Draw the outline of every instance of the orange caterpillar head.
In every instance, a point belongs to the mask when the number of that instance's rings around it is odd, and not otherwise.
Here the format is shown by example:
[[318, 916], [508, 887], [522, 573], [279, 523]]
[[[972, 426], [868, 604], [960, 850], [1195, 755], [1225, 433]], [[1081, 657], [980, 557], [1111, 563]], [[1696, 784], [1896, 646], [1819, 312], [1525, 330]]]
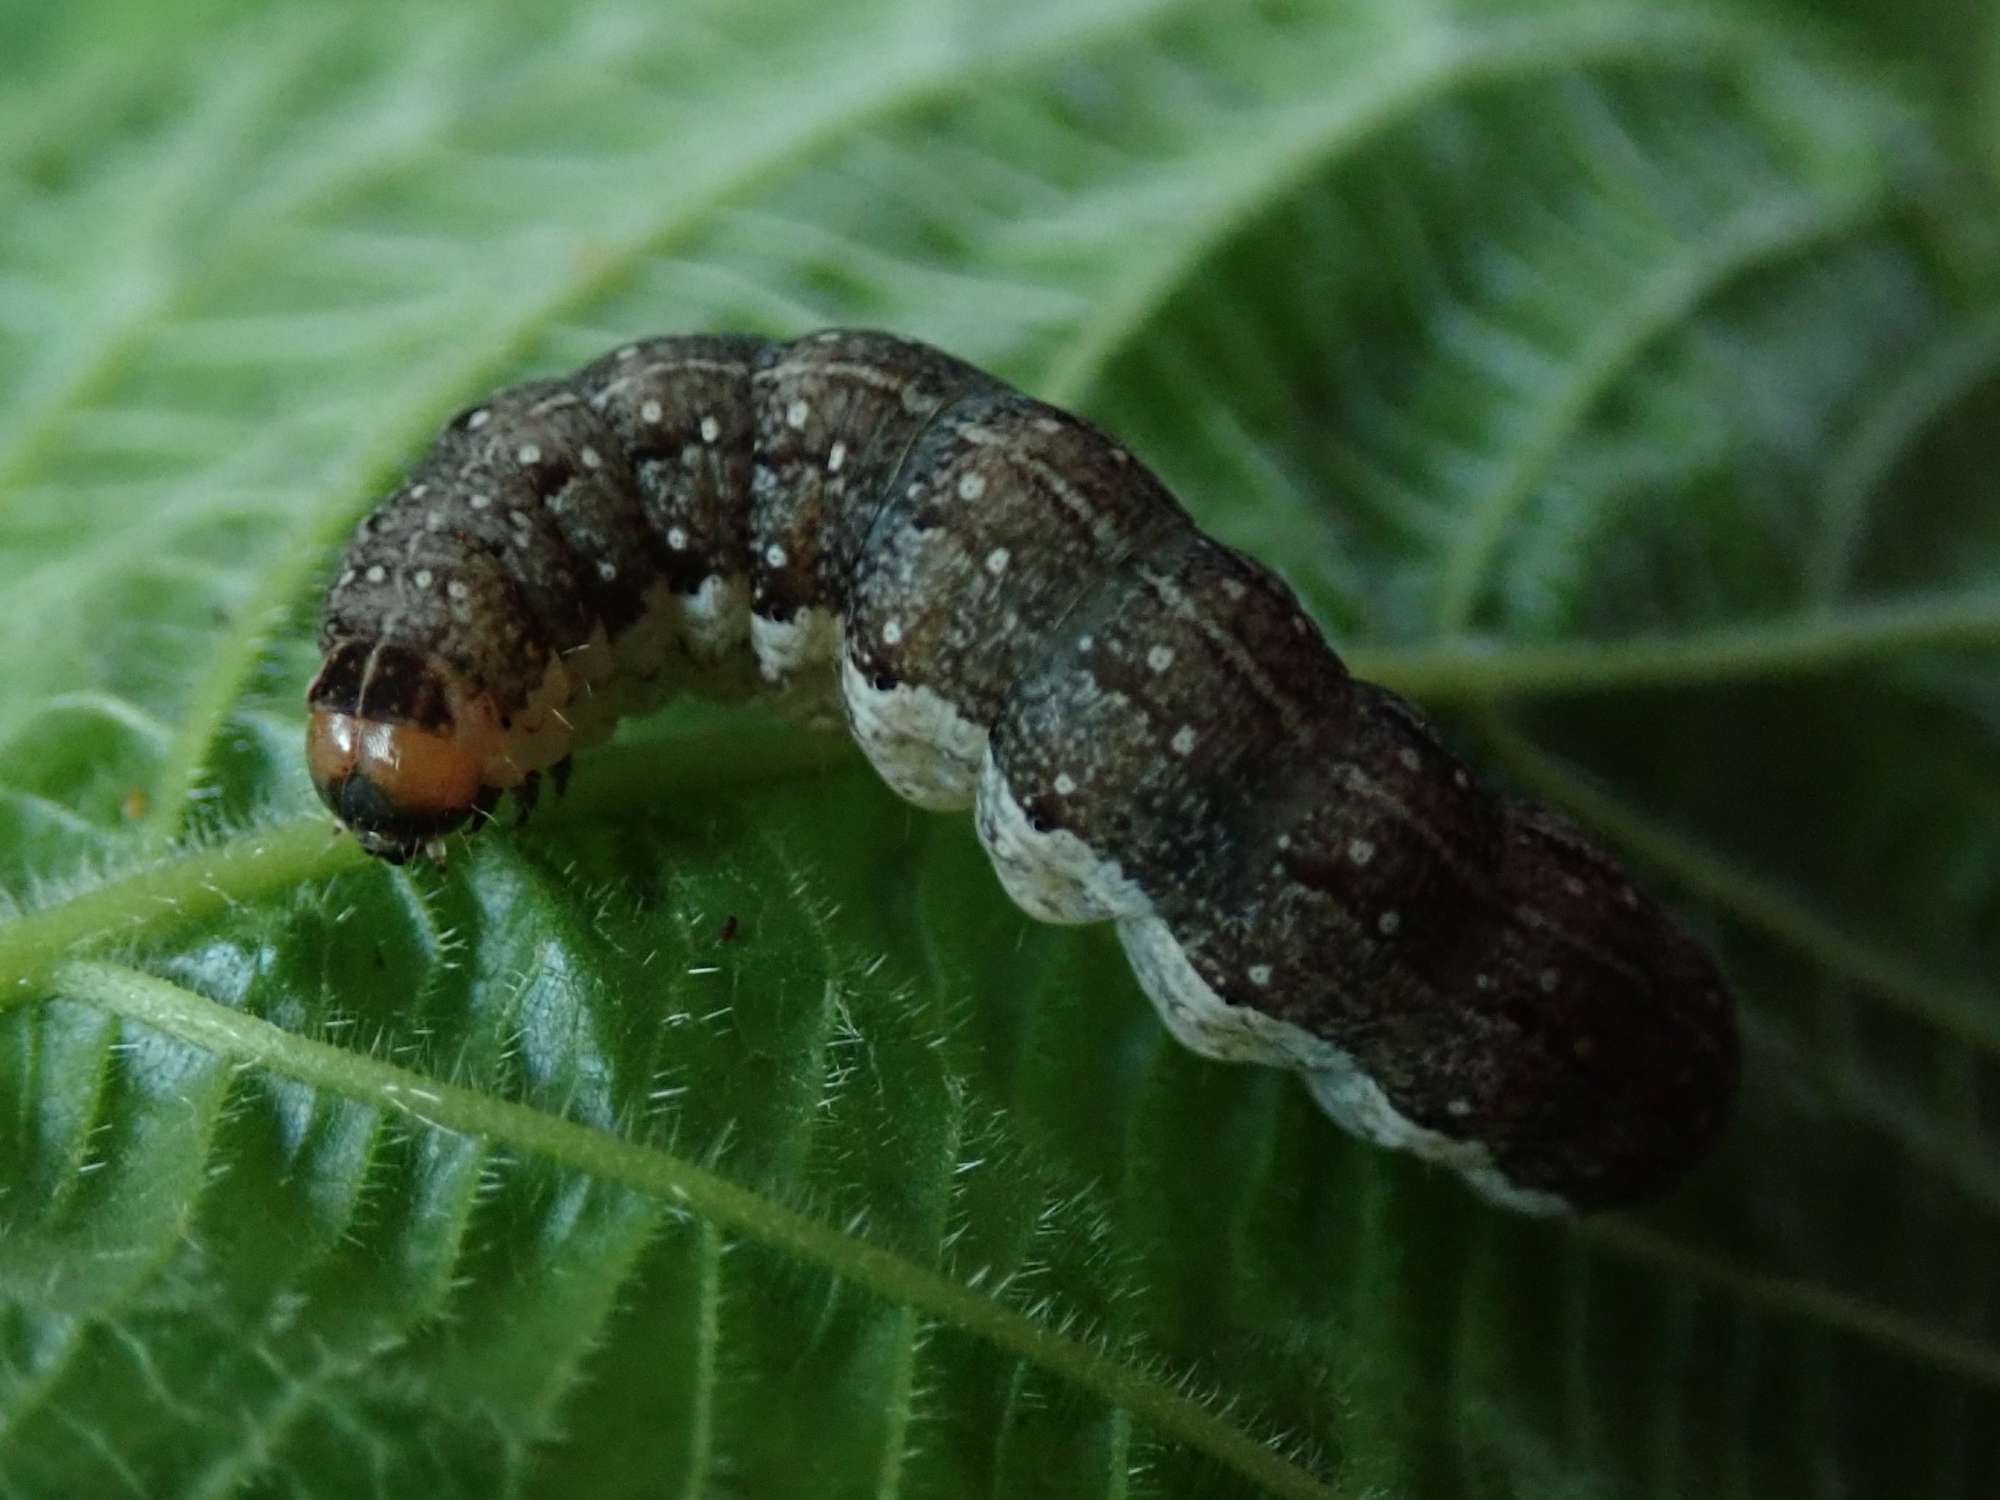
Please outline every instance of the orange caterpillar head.
[[485, 779], [502, 735], [493, 715], [446, 662], [386, 643], [350, 640], [336, 643], [308, 691], [307, 763], [317, 794], [368, 853], [398, 864], [429, 848], [476, 813], [489, 811], [502, 790]]

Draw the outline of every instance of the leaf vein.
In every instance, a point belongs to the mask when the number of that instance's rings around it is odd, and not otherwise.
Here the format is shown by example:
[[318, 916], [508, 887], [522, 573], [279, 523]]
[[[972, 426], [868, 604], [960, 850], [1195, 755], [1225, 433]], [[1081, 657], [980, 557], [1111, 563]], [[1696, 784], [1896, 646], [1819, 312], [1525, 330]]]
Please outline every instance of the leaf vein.
[[1245, 227], [1263, 207], [1295, 192], [1372, 138], [1454, 92], [1502, 79], [1526, 79], [1586, 66], [1686, 67], [1701, 55], [1748, 46], [1746, 30], [1625, 10], [1608, 13], [1593, 7], [1482, 29], [1452, 27], [1430, 18], [1411, 25], [1400, 55], [1383, 57], [1351, 88], [1334, 90], [1265, 131], [1258, 152], [1232, 161], [1231, 170], [1213, 174], [1218, 196], [1204, 206], [1178, 215], [1176, 233], [1150, 267], [1135, 270], [1069, 344], [1042, 381], [1049, 401], [1074, 406], [1086, 398], [1109, 366], [1204, 261]]
[[1648, 348], [1722, 289], [1755, 268], [1801, 254], [1853, 228], [1878, 206], [1873, 194], [1829, 202], [1815, 196], [1778, 204], [1758, 201], [1696, 242], [1680, 245], [1684, 257], [1659, 267], [1616, 314], [1604, 320], [1542, 401], [1541, 409], [1483, 491], [1468, 497], [1467, 514], [1442, 559], [1435, 624], [1445, 637], [1463, 629], [1474, 615], [1495, 555], [1567, 440], [1617, 381]]
[[1277, 1494], [1307, 1500], [1332, 1500], [1328, 1486], [1160, 1379], [884, 1247], [858, 1239], [648, 1143], [630, 1140], [514, 1102], [498, 1099], [300, 1036], [137, 970], [107, 963], [71, 962], [54, 975], [63, 992], [239, 1064], [263, 1067], [315, 1087], [409, 1114], [411, 1098], [422, 1099], [421, 1120], [433, 1127], [506, 1143], [518, 1151], [627, 1187], [811, 1262], [893, 1304], [905, 1306], [965, 1331], [1136, 1416], [1162, 1433]]
[[1930, 974], [1858, 937], [1762, 879], [1736, 869], [1724, 856], [1651, 821], [1531, 743], [1521, 732], [1496, 717], [1487, 715], [1482, 726], [1502, 759], [1530, 786], [1606, 833], [1633, 853], [1738, 917], [1814, 960], [1833, 974], [1850, 976], [1878, 1000], [1986, 1052], [2000, 1056], [2000, 1005], [1989, 991]]

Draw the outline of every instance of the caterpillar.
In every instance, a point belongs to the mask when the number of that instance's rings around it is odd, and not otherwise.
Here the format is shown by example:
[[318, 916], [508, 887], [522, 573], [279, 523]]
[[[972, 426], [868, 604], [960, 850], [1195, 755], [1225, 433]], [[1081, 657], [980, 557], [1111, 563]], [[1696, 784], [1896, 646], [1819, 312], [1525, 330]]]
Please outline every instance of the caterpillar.
[[1204, 534], [1160, 481], [1108, 434], [930, 346], [876, 331], [827, 330], [786, 342], [731, 335], [667, 336], [630, 344], [564, 378], [509, 385], [451, 419], [401, 486], [358, 524], [323, 605], [321, 666], [308, 691], [307, 765], [318, 794], [369, 853], [400, 863], [514, 794], [525, 818], [547, 773], [560, 789], [574, 752], [679, 689], [728, 698], [767, 692], [796, 721], [845, 726], [889, 787], [923, 809], [974, 809], [978, 837], [1012, 900], [1049, 923], [1113, 922], [1139, 983], [1175, 1036], [1204, 1056], [1294, 1069], [1325, 1112], [1356, 1135], [1452, 1168], [1489, 1200], [1535, 1214], [1611, 1208], [1663, 1191], [1707, 1151], [1732, 1105], [1739, 1067], [1734, 1001], [1711, 955], [1605, 851], [1553, 809], [1485, 786], [1407, 702], [1352, 675], [1274, 572]]

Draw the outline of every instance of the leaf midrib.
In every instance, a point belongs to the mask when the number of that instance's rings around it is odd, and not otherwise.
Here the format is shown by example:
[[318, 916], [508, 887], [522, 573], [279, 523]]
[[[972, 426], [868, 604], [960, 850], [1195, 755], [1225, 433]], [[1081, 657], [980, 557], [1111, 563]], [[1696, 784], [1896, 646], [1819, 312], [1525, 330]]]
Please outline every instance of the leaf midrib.
[[1336, 1492], [1252, 1434], [1227, 1422], [1164, 1379], [977, 1292], [940, 1272], [794, 1211], [652, 1144], [628, 1140], [518, 1103], [491, 1097], [296, 1034], [138, 970], [102, 962], [70, 961], [50, 976], [62, 993], [153, 1028], [229, 1062], [256, 1066], [410, 1118], [428, 1127], [503, 1144], [514, 1151], [622, 1185], [775, 1248], [886, 1299], [972, 1334], [1131, 1414], [1158, 1431], [1277, 1495], [1303, 1500], [1332, 1500]]

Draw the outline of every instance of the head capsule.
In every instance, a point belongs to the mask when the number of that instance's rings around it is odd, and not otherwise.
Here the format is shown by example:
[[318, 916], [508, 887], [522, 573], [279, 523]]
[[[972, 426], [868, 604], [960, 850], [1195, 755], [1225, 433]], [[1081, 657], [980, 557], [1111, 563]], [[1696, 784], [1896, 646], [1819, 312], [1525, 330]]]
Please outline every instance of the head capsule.
[[308, 691], [307, 765], [317, 794], [368, 853], [400, 864], [493, 804], [501, 789], [488, 784], [487, 773], [503, 741], [491, 707], [473, 695], [448, 663], [386, 642], [337, 642]]

